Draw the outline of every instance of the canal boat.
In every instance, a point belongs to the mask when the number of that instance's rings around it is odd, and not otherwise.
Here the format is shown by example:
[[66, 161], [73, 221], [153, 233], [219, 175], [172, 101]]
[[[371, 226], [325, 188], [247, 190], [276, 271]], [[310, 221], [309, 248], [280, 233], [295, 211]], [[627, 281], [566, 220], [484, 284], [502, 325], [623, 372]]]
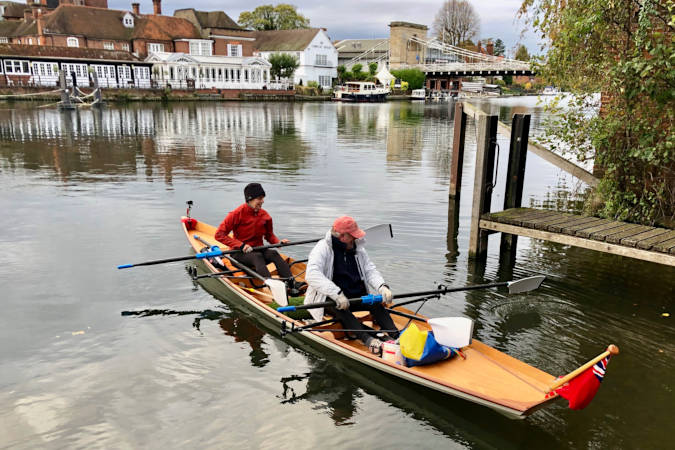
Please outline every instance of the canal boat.
[[[521, 419], [554, 401], [559, 396], [550, 389], [556, 381], [556, 377], [497, 350], [475, 339], [470, 339], [468, 344], [459, 349], [462, 356], [423, 366], [408, 367], [373, 354], [357, 339], [348, 340], [337, 322], [327, 323], [317, 322], [277, 311], [278, 305], [274, 301], [278, 292], [271, 286], [266, 286], [255, 277], [247, 276], [252, 272], [227, 256], [218, 262], [208, 258], [202, 258], [207, 274], [198, 275], [193, 267], [193, 277], [215, 279], [219, 286], [242, 302], [242, 306], [257, 313], [261, 319], [270, 319], [282, 327], [282, 333], [305, 328], [297, 336], [319, 347], [339, 354], [372, 367], [382, 372], [437, 391], [488, 407], [510, 418]], [[200, 256], [212, 249], [225, 247], [214, 239], [216, 228], [193, 218], [182, 217], [183, 229], [190, 245]], [[417, 318], [415, 322], [420, 330], [430, 330], [425, 317], [403, 307], [393, 307], [392, 317], [398, 329], [403, 329], [413, 316]], [[303, 282], [306, 264], [282, 254], [283, 258], [288, 262], [296, 282]], [[367, 312], [355, 312], [365, 325], [376, 328]], [[269, 268], [273, 278], [277, 275], [274, 265], [270, 263]]]
[[337, 101], [354, 102], [381, 102], [385, 101], [389, 92], [389, 88], [370, 82], [348, 82], [343, 85], [336, 87], [333, 94], [333, 100]]
[[426, 98], [426, 91], [425, 87], [420, 89], [416, 89], [412, 90], [411, 95], [411, 100], [420, 100], [424, 101]]

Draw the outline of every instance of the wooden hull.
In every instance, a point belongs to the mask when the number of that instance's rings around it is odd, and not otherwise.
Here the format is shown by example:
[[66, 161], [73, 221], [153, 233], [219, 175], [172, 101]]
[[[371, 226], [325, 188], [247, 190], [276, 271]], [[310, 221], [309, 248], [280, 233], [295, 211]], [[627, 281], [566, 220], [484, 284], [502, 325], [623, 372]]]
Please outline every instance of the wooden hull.
[[[555, 381], [555, 377], [496, 350], [474, 339], [470, 345], [461, 349], [467, 359], [457, 357], [431, 365], [410, 368], [395, 364], [370, 353], [359, 340], [342, 340], [343, 333], [330, 330], [341, 328], [339, 324], [321, 326], [322, 331], [299, 333], [299, 338], [404, 380], [488, 407], [514, 419], [521, 419], [554, 400], [557, 396], [546, 398], [545, 391]], [[305, 322], [292, 319], [268, 306], [271, 301], [267, 287], [251, 291], [250, 280], [218, 277], [216, 281], [257, 313], [280, 324], [285, 321], [290, 325], [303, 326]], [[202, 250], [205, 244], [195, 239], [194, 234], [213, 245], [219, 244], [214, 239], [215, 228], [197, 221], [189, 230], [183, 221], [183, 227], [189, 242], [196, 252]], [[297, 279], [303, 280], [305, 263], [296, 263], [290, 267]], [[391, 315], [399, 330], [409, 321], [405, 318]], [[210, 272], [221, 271], [208, 261], [203, 261]], [[415, 321], [420, 329], [430, 329], [426, 323]], [[399, 307], [400, 311], [412, 314], [409, 310]], [[274, 267], [270, 264], [271, 274], [275, 276]], [[285, 257], [290, 263], [294, 260]]]

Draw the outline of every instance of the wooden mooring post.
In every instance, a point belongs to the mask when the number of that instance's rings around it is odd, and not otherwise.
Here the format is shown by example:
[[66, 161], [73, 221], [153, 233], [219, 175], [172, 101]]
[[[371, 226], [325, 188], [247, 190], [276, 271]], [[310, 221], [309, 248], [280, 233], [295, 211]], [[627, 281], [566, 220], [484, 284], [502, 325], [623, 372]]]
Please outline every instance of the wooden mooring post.
[[490, 212], [493, 183], [493, 178], [498, 120], [498, 116], [492, 115], [478, 114], [477, 127], [475, 172], [469, 242], [469, 257], [483, 259], [487, 256], [487, 249], [488, 231], [479, 229], [479, 223], [482, 214]]
[[[516, 208], [521, 207], [527, 152], [530, 122], [531, 115], [515, 114], [512, 119], [511, 135], [509, 153], [507, 172], [504, 205], [504, 210], [511, 208]], [[500, 260], [511, 262], [512, 265], [515, 261], [517, 242], [517, 235], [502, 233], [500, 247]]]
[[449, 195], [450, 199], [458, 198], [461, 190], [462, 174], [462, 170], [464, 155], [467, 116], [464, 112], [464, 106], [462, 102], [455, 104], [453, 146], [452, 150]]
[[66, 79], [65, 71], [60, 69], [59, 74], [59, 81], [61, 90], [60, 95], [61, 93], [61, 101], [58, 105], [59, 109], [66, 110], [71, 110], [75, 107], [71, 104], [70, 93], [67, 86]]

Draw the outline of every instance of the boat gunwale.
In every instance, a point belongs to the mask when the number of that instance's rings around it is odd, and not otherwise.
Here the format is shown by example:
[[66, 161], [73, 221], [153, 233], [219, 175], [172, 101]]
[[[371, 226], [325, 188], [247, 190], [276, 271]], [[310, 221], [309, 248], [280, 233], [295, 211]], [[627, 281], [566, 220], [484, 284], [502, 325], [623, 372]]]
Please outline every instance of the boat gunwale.
[[[300, 333], [300, 337], [311, 340], [342, 355], [394, 376], [480, 405], [486, 406], [512, 419], [522, 419], [554, 400], [559, 399], [558, 395], [548, 397], [537, 403], [529, 403], [526, 408], [516, 407], [513, 402], [505, 401], [500, 403], [490, 399], [470, 389], [460, 387], [447, 381], [421, 373], [411, 368], [385, 360], [370, 353], [354, 347], [337, 339], [323, 335], [331, 330], [326, 328], [326, 331], [310, 331]], [[233, 293], [237, 295], [248, 304], [279, 323], [288, 322], [300, 326], [306, 325], [301, 321], [289, 317], [272, 308], [236, 284], [228, 278], [218, 277], [216, 278]], [[192, 245], [198, 242], [190, 234], [185, 222], [182, 225], [189, 242], [195, 251], [199, 251], [198, 246]], [[220, 271], [207, 259], [202, 260], [210, 271], [214, 273]], [[476, 339], [472, 339], [483, 345], [492, 348]], [[210, 226], [204, 222], [198, 221], [198, 223]], [[477, 352], [482, 353], [476, 349], [471, 349]]]

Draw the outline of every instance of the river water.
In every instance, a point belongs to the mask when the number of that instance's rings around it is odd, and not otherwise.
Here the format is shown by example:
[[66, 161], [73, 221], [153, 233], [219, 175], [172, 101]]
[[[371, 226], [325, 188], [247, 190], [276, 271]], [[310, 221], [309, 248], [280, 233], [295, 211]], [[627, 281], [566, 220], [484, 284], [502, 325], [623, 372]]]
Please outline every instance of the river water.
[[[448, 228], [448, 183], [453, 124], [452, 105], [391, 102], [386, 104], [272, 103], [137, 104], [66, 113], [25, 103], [0, 104], [0, 206], [5, 217], [0, 235], [0, 448], [399, 448], [667, 448], [674, 410], [675, 333], [672, 319], [675, 279], [673, 268], [520, 237], [515, 267], [499, 264], [497, 235], [492, 235], [486, 265], [472, 264], [467, 256], [476, 125], [469, 119], [458, 232]], [[615, 343], [622, 353], [611, 361], [604, 382], [593, 403], [584, 411], [570, 411], [563, 400], [523, 421], [511, 421], [490, 410], [406, 384], [345, 360], [283, 339], [228, 299], [219, 299], [189, 280], [184, 262], [116, 271], [116, 265], [189, 254], [179, 221], [187, 200], [194, 200], [193, 216], [215, 225], [243, 200], [243, 186], [253, 180], [262, 183], [267, 193], [265, 208], [274, 216], [276, 235], [296, 240], [322, 236], [337, 215], [352, 214], [363, 227], [391, 222], [396, 237], [390, 244], [370, 247], [369, 252], [395, 293], [432, 289], [440, 283], [454, 286], [542, 274], [548, 278], [538, 291], [514, 297], [499, 289], [457, 293], [426, 304], [422, 312], [430, 316], [466, 316], [476, 320], [475, 338], [550, 373], [564, 375]], [[522, 204], [577, 212], [587, 187], [530, 152]], [[481, 105], [508, 121], [512, 112], [533, 113], [532, 131], [540, 132], [545, 115], [534, 97], [492, 100]], [[500, 159], [492, 210], [501, 209], [508, 138], [500, 137]], [[299, 259], [306, 256], [311, 246], [290, 247], [287, 252]], [[153, 310], [141, 316], [121, 313]]]

